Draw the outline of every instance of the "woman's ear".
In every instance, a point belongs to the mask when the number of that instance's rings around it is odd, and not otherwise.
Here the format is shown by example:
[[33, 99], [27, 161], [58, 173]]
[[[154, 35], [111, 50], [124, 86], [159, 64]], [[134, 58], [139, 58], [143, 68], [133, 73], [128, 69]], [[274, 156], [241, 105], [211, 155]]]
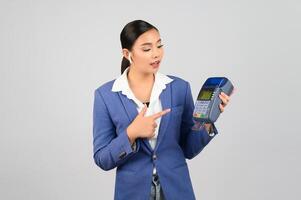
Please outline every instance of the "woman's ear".
[[122, 53], [124, 57], [130, 61], [131, 64], [131, 55], [129, 54], [131, 54], [129, 50], [124, 48], [123, 50], [122, 48]]

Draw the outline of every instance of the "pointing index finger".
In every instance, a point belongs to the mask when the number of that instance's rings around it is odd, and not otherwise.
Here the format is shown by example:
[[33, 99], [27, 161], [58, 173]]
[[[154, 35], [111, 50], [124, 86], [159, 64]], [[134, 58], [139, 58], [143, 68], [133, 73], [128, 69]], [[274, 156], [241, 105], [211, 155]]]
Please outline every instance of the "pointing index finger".
[[169, 108], [170, 109], [166, 109], [151, 116], [155, 119], [155, 120], [168, 113], [168, 111], [169, 113], [171, 109]]

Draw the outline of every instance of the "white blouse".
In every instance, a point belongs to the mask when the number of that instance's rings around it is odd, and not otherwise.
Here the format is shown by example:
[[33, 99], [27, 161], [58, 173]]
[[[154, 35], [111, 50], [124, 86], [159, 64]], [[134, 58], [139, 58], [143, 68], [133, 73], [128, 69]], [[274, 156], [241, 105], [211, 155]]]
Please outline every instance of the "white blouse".
[[[159, 97], [162, 91], [166, 88], [166, 84], [167, 84], [173, 81], [174, 80], [165, 75], [159, 72], [155, 72], [155, 81], [153, 86], [149, 103], [147, 111], [144, 116], [149, 116], [159, 112], [162, 111], [162, 106], [161, 101]], [[115, 80], [112, 89], [113, 92], [117, 92], [120, 91], [130, 99], [132, 99], [136, 104], [137, 109], [138, 113], [141, 111], [144, 106], [143, 102], [142, 102], [136, 98], [131, 89], [129, 86], [128, 81], [127, 75], [129, 68], [129, 66], [123, 73], [122, 75]], [[155, 130], [155, 136], [152, 138], [148, 140], [150, 144], [150, 146], [154, 149], [156, 144], [158, 133], [158, 132], [160, 125], [161, 117], [156, 120], [157, 125], [158, 125], [156, 129]], [[156, 170], [154, 167], [154, 172], [155, 174]]]
[[[173, 81], [174, 80], [165, 75], [159, 72], [158, 71], [155, 75], [155, 81], [152, 90], [148, 108], [146, 114], [145, 112], [145, 116], [149, 116], [161, 111], [162, 111], [162, 105], [160, 100], [159, 97], [162, 91], [166, 88], [166, 84], [167, 84]], [[136, 104], [137, 109], [138, 113], [141, 111], [144, 106], [143, 102], [142, 102], [136, 98], [129, 86], [128, 82], [127, 75], [129, 68], [127, 68], [120, 77], [118, 77], [115, 81], [113, 85], [112, 90], [114, 92], [122, 91], [122, 94], [126, 95], [127, 97], [128, 98], [133, 100]], [[154, 149], [156, 142], [160, 125], [161, 117], [156, 120], [157, 125], [158, 125], [156, 129], [155, 130], [155, 136], [149, 140], [151, 147]]]

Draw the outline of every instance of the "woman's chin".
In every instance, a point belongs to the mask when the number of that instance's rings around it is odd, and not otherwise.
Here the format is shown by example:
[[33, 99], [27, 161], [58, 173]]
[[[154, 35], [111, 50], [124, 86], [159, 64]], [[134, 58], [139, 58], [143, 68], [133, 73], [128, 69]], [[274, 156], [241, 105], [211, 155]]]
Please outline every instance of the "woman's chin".
[[160, 65], [158, 64], [154, 65], [150, 65], [153, 70], [155, 70], [159, 69]]

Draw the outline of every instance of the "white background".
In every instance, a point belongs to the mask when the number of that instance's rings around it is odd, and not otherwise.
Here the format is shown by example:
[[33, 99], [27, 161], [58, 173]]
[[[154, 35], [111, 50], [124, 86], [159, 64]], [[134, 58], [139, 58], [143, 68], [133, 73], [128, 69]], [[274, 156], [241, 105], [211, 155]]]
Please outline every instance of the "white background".
[[165, 56], [160, 69], [162, 73], [178, 76], [190, 82], [194, 98], [205, 80], [211, 76], [227, 76], [237, 89], [225, 111], [216, 123], [219, 133], [200, 154], [188, 163], [195, 193], [197, 199], [212, 200], [264, 200], [268, 199], [279, 200], [287, 199], [296, 200], [301, 198], [300, 183], [301, 174], [300, 153], [300, 90], [301, 14], [301, 1], [241, 0], [165, 1], [89, 1], [72, 1], [62, 0], [42, 1], [0, 0], [0, 6], [0, 155], [0, 199], [48, 200], [83, 199], [113, 199], [115, 176], [115, 170], [103, 171], [94, 164], [92, 150], [92, 111], [94, 90], [102, 84], [119, 76], [122, 55], [119, 34], [126, 23], [136, 19], [142, 19], [154, 25], [159, 29], [165, 49]]

